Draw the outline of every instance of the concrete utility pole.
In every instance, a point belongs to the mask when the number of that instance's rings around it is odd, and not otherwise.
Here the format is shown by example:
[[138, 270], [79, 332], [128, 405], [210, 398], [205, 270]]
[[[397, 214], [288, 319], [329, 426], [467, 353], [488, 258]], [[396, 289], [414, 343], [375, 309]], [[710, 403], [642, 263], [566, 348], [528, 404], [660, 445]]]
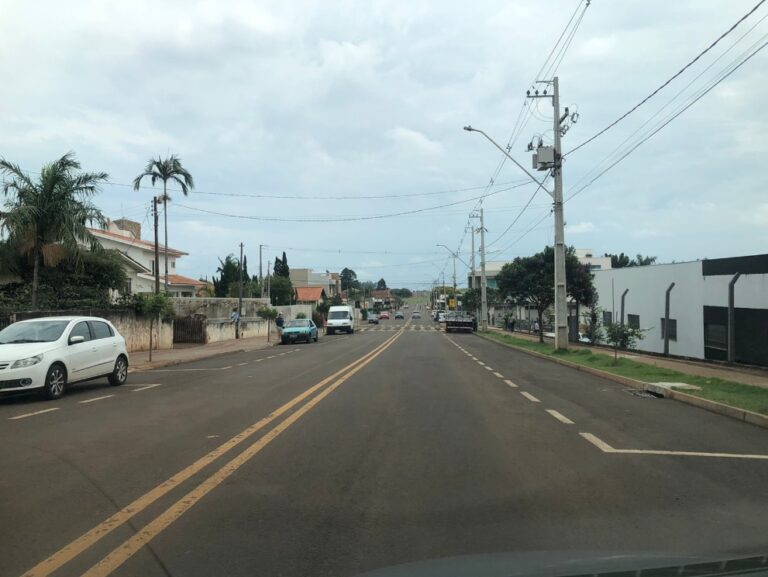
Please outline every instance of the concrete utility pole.
[[484, 210], [481, 206], [480, 211], [480, 231], [481, 237], [480, 248], [481, 270], [481, 329], [487, 332], [488, 324], [487, 286], [486, 273], [485, 244]]
[[154, 197], [152, 201], [153, 205], [154, 231], [154, 262], [155, 284], [155, 294], [159, 294], [159, 231], [158, 233], [159, 223], [158, 206], [160, 202], [158, 198]]
[[561, 124], [570, 116], [573, 123], [576, 119], [576, 113], [571, 116], [566, 107], [566, 112], [561, 118], [559, 104], [559, 80], [557, 76], [551, 81], [536, 81], [545, 84], [553, 84], [554, 94], [549, 95], [546, 88], [541, 95], [537, 89], [533, 93], [527, 92], [527, 98], [552, 98], [554, 111], [554, 147], [540, 146], [534, 156], [534, 167], [538, 170], [551, 170], [555, 183], [554, 191], [547, 190], [544, 186], [544, 182], [537, 179], [502, 147], [483, 131], [466, 125], [464, 130], [481, 134], [534, 181], [540, 188], [544, 188], [553, 199], [553, 209], [555, 216], [555, 336], [556, 348], [563, 350], [568, 349], [568, 337], [565, 262], [564, 221], [563, 208], [562, 175], [561, 132], [567, 130], [567, 126], [561, 129]]
[[474, 226], [470, 225], [469, 230], [471, 234], [471, 257], [470, 261], [471, 281], [469, 288], [474, 289], [475, 287], [475, 242], [474, 235], [475, 233]]
[[243, 285], [243, 251], [244, 245], [241, 241], [240, 245], [239, 273], [238, 310], [238, 314], [236, 322], [236, 339], [240, 339], [240, 321], [242, 313], [242, 303], [244, 286]]
[[560, 124], [565, 118], [560, 118], [559, 89], [559, 78], [555, 76], [553, 80], [554, 136], [554, 177], [555, 181], [554, 194], [555, 244], [555, 345], [556, 349], [566, 350], [568, 346], [567, 303], [564, 228], [561, 133]]
[[262, 272], [262, 258], [263, 244], [259, 244], [259, 283], [261, 295], [260, 295], [262, 299], [264, 296], [264, 290]]

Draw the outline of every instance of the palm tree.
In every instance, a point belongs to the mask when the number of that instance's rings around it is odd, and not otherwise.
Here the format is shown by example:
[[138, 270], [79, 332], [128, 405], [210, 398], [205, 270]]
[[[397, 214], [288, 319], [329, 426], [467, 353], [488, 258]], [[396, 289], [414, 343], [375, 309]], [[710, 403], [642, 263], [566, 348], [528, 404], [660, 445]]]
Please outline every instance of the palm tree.
[[99, 183], [108, 179], [108, 175], [102, 172], [88, 173], [78, 173], [81, 167], [73, 152], [69, 152], [59, 159], [43, 166], [38, 178], [34, 180], [17, 165], [0, 158], [0, 172], [12, 178], [4, 184], [3, 190], [6, 200], [0, 227], [7, 234], [8, 242], [31, 260], [33, 267], [33, 276], [31, 302], [32, 309], [36, 309], [39, 283], [39, 267], [42, 259], [43, 266], [54, 267], [68, 255], [77, 255], [83, 243], [95, 247], [97, 243], [87, 228], [88, 224], [97, 224], [103, 228], [106, 222], [102, 213], [89, 199], [98, 192]]
[[187, 197], [189, 189], [195, 188], [192, 175], [182, 166], [180, 158], [175, 155], [165, 158], [150, 159], [143, 173], [134, 179], [134, 189], [139, 191], [141, 180], [145, 177], [150, 177], [152, 186], [160, 179], [163, 183], [163, 195], [159, 198], [163, 201], [164, 219], [164, 263], [165, 279], [164, 288], [167, 293], [168, 287], [168, 240], [167, 217], [167, 201], [171, 200], [167, 192], [167, 184], [169, 180], [175, 181], [181, 188], [182, 193]]

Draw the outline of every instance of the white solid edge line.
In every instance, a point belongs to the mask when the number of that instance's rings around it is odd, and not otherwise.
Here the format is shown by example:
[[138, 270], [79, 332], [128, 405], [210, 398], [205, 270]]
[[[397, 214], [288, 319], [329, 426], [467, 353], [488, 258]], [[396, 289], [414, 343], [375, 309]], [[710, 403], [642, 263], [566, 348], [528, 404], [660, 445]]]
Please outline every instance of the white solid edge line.
[[565, 424], [573, 425], [575, 423], [566, 417], [561, 413], [556, 410], [552, 409], [546, 409], [547, 414], [548, 413], [559, 421]]
[[33, 416], [59, 410], [59, 407], [55, 407], [32, 412], [19, 415], [13, 417], [9, 417], [8, 420], [15, 420], [22, 419]]
[[537, 403], [541, 401], [533, 395], [525, 391], [519, 391], [521, 392], [519, 393], [532, 402], [536, 402]]
[[152, 388], [157, 387], [162, 385], [158, 383], [156, 384], [150, 384], [142, 386], [139, 388], [133, 389], [132, 392], [138, 392], [146, 390]]
[[513, 388], [517, 388], [518, 387], [515, 383], [508, 379], [504, 379], [504, 382], [509, 386]]
[[81, 401], [78, 401], [78, 404], [85, 404], [105, 399], [110, 398], [116, 396], [113, 394], [109, 394], [111, 395], [106, 395], [93, 398], [86, 399]]

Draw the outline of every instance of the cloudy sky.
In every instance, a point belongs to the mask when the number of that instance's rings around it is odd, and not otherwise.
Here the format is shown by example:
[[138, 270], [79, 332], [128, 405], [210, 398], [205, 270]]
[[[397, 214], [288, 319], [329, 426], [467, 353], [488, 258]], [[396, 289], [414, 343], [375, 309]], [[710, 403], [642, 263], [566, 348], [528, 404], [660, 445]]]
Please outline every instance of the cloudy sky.
[[[258, 268], [258, 244], [264, 244], [265, 261], [286, 250], [291, 266], [337, 271], [348, 265], [365, 281], [384, 277], [390, 286], [426, 287], [442, 271], [453, 273], [443, 243], [470, 259], [468, 216], [483, 195], [490, 260], [504, 260], [541, 250], [553, 237], [549, 198], [542, 190], [520, 214], [536, 187], [513, 163], [499, 164], [501, 155], [482, 136], [461, 130], [466, 123], [481, 128], [504, 145], [519, 127], [510, 152], [526, 167], [531, 165], [526, 146], [531, 139], [552, 141], [552, 107], [546, 99], [523, 108], [524, 97], [573, 13], [584, 18], [557, 67], [562, 105], [579, 114], [562, 141], [566, 152], [623, 114], [682, 67], [754, 6], [758, 0], [593, 0], [588, 9], [578, 0], [382, 1], [144, 2], [70, 1], [30, 2], [0, 0], [0, 155], [31, 171], [73, 149], [86, 169], [107, 171], [111, 182], [96, 199], [107, 216], [140, 220], [145, 238], [150, 238], [149, 202], [154, 191], [127, 187], [151, 156], [177, 153], [195, 178], [196, 193], [174, 196], [169, 211], [170, 245], [191, 253], [179, 262], [179, 273], [197, 277], [214, 274], [218, 259], [245, 244], [251, 273]], [[664, 262], [767, 252], [768, 243], [768, 177], [762, 167], [768, 147], [767, 49], [759, 53], [675, 120], [565, 205], [567, 243], [596, 251], [652, 254]], [[768, 7], [764, 5], [699, 62], [624, 121], [566, 159], [563, 178], [566, 197], [766, 40]], [[458, 263], [459, 285], [467, 267]]]

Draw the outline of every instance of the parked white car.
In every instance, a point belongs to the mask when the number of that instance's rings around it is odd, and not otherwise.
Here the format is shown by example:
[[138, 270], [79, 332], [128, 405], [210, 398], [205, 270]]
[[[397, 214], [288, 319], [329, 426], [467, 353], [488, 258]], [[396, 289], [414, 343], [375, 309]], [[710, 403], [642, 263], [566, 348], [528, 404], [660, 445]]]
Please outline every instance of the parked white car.
[[62, 396], [68, 384], [107, 376], [111, 385], [123, 385], [127, 379], [129, 361], [124, 339], [107, 320], [95, 317], [47, 317], [17, 322], [0, 331], [0, 393], [34, 390], [41, 390], [47, 398], [54, 399]]

